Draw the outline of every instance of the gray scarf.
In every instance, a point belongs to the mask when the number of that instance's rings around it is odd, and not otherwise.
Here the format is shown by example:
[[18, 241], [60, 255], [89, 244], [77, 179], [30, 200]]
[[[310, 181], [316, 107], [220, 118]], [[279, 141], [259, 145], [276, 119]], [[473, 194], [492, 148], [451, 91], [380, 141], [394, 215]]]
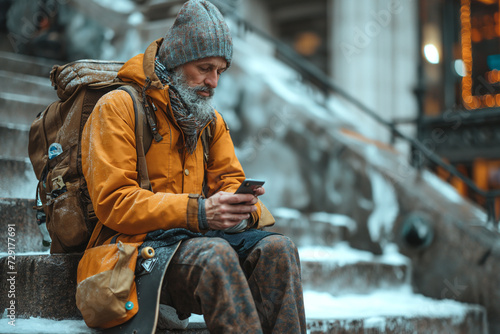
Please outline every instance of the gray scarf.
[[155, 72], [163, 85], [169, 85], [169, 97], [175, 120], [179, 126], [184, 135], [185, 141], [185, 147], [190, 154], [193, 154], [196, 148], [199, 135], [205, 126], [211, 121], [215, 119], [215, 113], [213, 118], [209, 118], [205, 120], [202, 120], [194, 115], [189, 109], [177, 90], [172, 84], [172, 80], [169, 72], [167, 71], [165, 66], [156, 57], [155, 62]]

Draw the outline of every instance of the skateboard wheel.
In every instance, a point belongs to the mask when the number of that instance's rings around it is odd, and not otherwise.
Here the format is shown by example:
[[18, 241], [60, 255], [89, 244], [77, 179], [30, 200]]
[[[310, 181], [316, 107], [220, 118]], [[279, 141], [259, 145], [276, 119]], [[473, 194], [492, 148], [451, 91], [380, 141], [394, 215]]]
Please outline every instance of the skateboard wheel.
[[125, 309], [128, 311], [132, 310], [134, 307], [134, 303], [130, 301], [128, 301], [125, 305]]
[[151, 247], [146, 247], [141, 250], [141, 257], [145, 259], [148, 259], [154, 257], [155, 253], [154, 249]]

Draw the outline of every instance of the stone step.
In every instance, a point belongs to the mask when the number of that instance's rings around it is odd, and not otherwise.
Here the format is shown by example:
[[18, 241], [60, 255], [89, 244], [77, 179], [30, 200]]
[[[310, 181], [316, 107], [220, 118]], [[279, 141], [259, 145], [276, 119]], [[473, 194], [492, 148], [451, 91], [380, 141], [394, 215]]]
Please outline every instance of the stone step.
[[57, 64], [57, 61], [49, 59], [37, 57], [33, 57], [16, 53], [4, 52], [0, 52], [0, 69], [9, 71], [21, 74], [27, 74], [35, 76], [43, 77], [48, 79], [53, 65]]
[[4, 123], [0, 122], [0, 146], [2, 151], [1, 155], [5, 157], [18, 158], [28, 158], [29, 126], [20, 124], [10, 123]]
[[[16, 255], [14, 260], [5, 256], [0, 259], [0, 264], [3, 269], [0, 274], [0, 290], [2, 294], [0, 298], [0, 310], [7, 308], [11, 301], [8, 296], [8, 290], [15, 290], [16, 317], [36, 317], [60, 319], [81, 319], [81, 315], [76, 307], [75, 297], [77, 265], [82, 254], [44, 255]], [[13, 288], [7, 280], [11, 278], [15, 282]]]
[[0, 70], [0, 91], [7, 93], [19, 94], [26, 95], [30, 97], [50, 99], [54, 100], [57, 99], [57, 95], [49, 79], [27, 74], [20, 74], [10, 71]]
[[[488, 334], [484, 307], [464, 304], [448, 300], [438, 301], [403, 291], [390, 294], [383, 292], [367, 296], [353, 296], [334, 299], [312, 291], [304, 291], [307, 325], [307, 332], [311, 334], [364, 334], [369, 333], [374, 334], [429, 333]], [[39, 318], [24, 319], [16, 316], [16, 333], [32, 334], [47, 333], [53, 334], [75, 332], [81, 333], [98, 334], [98, 331], [87, 328], [83, 320], [58, 320]], [[203, 321], [196, 315], [186, 331], [168, 330], [157, 330], [155, 334], [182, 333], [193, 333], [202, 334], [209, 333]], [[0, 328], [8, 328], [9, 318], [2, 318], [0, 322]]]
[[[42, 241], [42, 236], [36, 223], [36, 216], [33, 207], [35, 204], [35, 200], [5, 198], [0, 198], [0, 227], [6, 232], [9, 226], [13, 227], [15, 235], [14, 239], [15, 251], [17, 253], [22, 253], [46, 251], [49, 249], [43, 246]], [[0, 252], [7, 252], [8, 246], [8, 242], [7, 238], [0, 238]]]
[[294, 209], [282, 208], [276, 208], [271, 211], [276, 220], [275, 225], [267, 230], [284, 234], [291, 238], [298, 247], [311, 246], [332, 246], [341, 241], [345, 240], [356, 228], [356, 223], [350, 218], [344, 215], [336, 214], [332, 214], [320, 212], [308, 214], [304, 214]]
[[49, 98], [28, 96], [28, 95], [0, 92], [0, 122], [5, 123], [9, 123], [20, 124], [30, 126], [38, 114], [54, 101], [53, 99]]
[[357, 334], [372, 333], [388, 333], [393, 334], [408, 333], [449, 333], [488, 334], [488, 329], [486, 311], [483, 306], [463, 303], [452, 300], [437, 300], [413, 293], [410, 287], [405, 287], [399, 290], [393, 291], [380, 290], [368, 295], [349, 295], [338, 297], [334, 297], [326, 293], [314, 291], [304, 291], [304, 300], [308, 322], [308, 333], [314, 334], [331, 333], [353, 333]]
[[[14, 219], [12, 225], [15, 230], [14, 243], [7, 248], [7, 244], [2, 244], [2, 252], [12, 249], [17, 255], [15, 259], [15, 269], [3, 271], [0, 275], [0, 311], [8, 304], [5, 282], [9, 271], [14, 271], [18, 273], [16, 277], [17, 295], [19, 300], [30, 300], [29, 304], [18, 303], [16, 312], [19, 317], [37, 317], [61, 319], [72, 319], [79, 318], [80, 314], [74, 305], [74, 294], [76, 290], [76, 268], [81, 255], [77, 254], [67, 254], [49, 255], [45, 252], [37, 255], [23, 255], [22, 251], [28, 241], [22, 242], [17, 237], [23, 235], [25, 228], [37, 229], [35, 221], [18, 221]], [[304, 288], [323, 291], [337, 295], [349, 293], [367, 293], [382, 287], [398, 288], [406, 282], [407, 268], [402, 265], [396, 266], [380, 262], [367, 262], [344, 264], [336, 264], [332, 261], [320, 263], [309, 260], [305, 260], [302, 265], [303, 269], [302, 273]], [[32, 202], [11, 200], [11, 202], [5, 201], [7, 206], [17, 203], [17, 212], [26, 212], [30, 209], [26, 204], [35, 204]], [[57, 300], [65, 307], [42, 307], [53, 296], [57, 296]], [[4, 257], [0, 259], [0, 268], [7, 268], [8, 258]], [[32, 239], [31, 243], [41, 245], [41, 235], [39, 231], [36, 239]], [[43, 294], [33, 294], [33, 287], [39, 287], [43, 289]], [[0, 218], [4, 218], [3, 213]]]
[[[77, 319], [81, 321], [68, 322], [71, 328], [79, 327], [78, 333], [99, 333], [86, 327], [77, 308], [75, 299], [77, 266], [82, 254], [75, 254], [53, 255], [42, 254], [38, 255], [24, 255], [13, 258], [6, 256], [0, 258], [0, 266], [8, 269], [0, 271], [0, 290], [3, 294], [0, 298], [0, 310], [5, 310], [10, 306], [11, 300], [15, 300], [15, 315], [17, 319], [41, 318], [66, 321]], [[176, 333], [186, 333], [208, 334], [204, 323], [191, 323], [187, 331], [173, 331], [165, 330], [156, 332], [161, 334]], [[35, 333], [46, 332], [39, 328], [33, 330], [34, 325], [26, 324], [26, 331], [16, 331], [16, 333]], [[47, 320], [47, 328], [52, 329], [55, 322]], [[9, 298], [9, 291], [14, 292], [15, 298]], [[0, 325], [4, 329], [9, 327]], [[8, 321], [8, 318], [0, 321]], [[4, 333], [1, 328], [0, 333]]]
[[458, 323], [454, 316], [446, 317], [409, 317], [404, 315], [387, 317], [381, 316], [369, 318], [332, 320], [309, 320], [307, 324], [308, 334], [399, 334], [406, 333], [411, 334], [415, 333], [458, 334], [488, 334], [484, 311], [471, 309], [463, 316]]
[[[44, 247], [42, 241], [42, 235], [36, 222], [36, 211], [32, 209], [35, 205], [35, 190], [33, 189], [31, 198], [0, 198], [0, 228], [7, 230], [7, 225], [14, 225], [16, 236], [16, 253], [20, 254], [21, 253], [43, 252], [48, 251], [49, 247]], [[7, 239], [0, 239], [0, 252], [6, 252], [7, 246]]]
[[395, 249], [386, 251], [385, 255], [377, 256], [367, 252], [351, 248], [345, 241], [331, 248], [321, 247], [307, 247], [299, 248], [299, 254], [301, 261], [301, 273], [304, 290], [311, 290], [324, 291], [336, 296], [348, 294], [367, 294], [380, 289], [398, 289], [411, 283], [409, 259], [400, 255]]
[[31, 163], [28, 158], [14, 158], [2, 156], [0, 151], [0, 198], [35, 198], [37, 182]]

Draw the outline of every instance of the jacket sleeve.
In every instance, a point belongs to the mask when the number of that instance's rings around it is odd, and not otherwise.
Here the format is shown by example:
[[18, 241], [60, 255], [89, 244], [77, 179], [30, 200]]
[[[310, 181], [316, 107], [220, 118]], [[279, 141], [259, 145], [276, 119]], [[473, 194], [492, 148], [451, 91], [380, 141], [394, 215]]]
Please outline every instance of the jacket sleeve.
[[[217, 118], [216, 123], [216, 129], [210, 144], [209, 159], [206, 169], [207, 186], [209, 190], [207, 196], [208, 197], [220, 191], [231, 192], [235, 192], [245, 178], [245, 174], [241, 165], [235, 153], [234, 145], [231, 138], [229, 129], [221, 115], [216, 111]], [[258, 210], [252, 214], [252, 219], [253, 223], [257, 223], [261, 213], [260, 200], [256, 205]]]
[[188, 194], [175, 194], [160, 192], [155, 193], [141, 188], [137, 181], [137, 159], [135, 133], [135, 117], [132, 100], [126, 92], [117, 90], [104, 95], [98, 102], [84, 128], [82, 135], [82, 162], [83, 172], [94, 208], [96, 214], [101, 223], [119, 232], [127, 234], [140, 234], [160, 229], [183, 228], [198, 232], [197, 205], [197, 199], [192, 197]]

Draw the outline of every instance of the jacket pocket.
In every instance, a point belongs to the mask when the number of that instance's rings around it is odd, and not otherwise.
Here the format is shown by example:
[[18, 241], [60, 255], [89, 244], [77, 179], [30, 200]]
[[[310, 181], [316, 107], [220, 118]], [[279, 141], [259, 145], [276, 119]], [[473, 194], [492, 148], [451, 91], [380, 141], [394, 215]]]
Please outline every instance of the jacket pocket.
[[138, 311], [138, 305], [134, 271], [137, 259], [139, 243], [126, 244], [119, 242], [115, 244], [110, 244], [87, 249], [84, 254], [78, 266], [76, 299], [76, 303], [82, 315], [87, 326], [95, 328], [108, 328], [116, 326], [125, 322], [134, 316]]

